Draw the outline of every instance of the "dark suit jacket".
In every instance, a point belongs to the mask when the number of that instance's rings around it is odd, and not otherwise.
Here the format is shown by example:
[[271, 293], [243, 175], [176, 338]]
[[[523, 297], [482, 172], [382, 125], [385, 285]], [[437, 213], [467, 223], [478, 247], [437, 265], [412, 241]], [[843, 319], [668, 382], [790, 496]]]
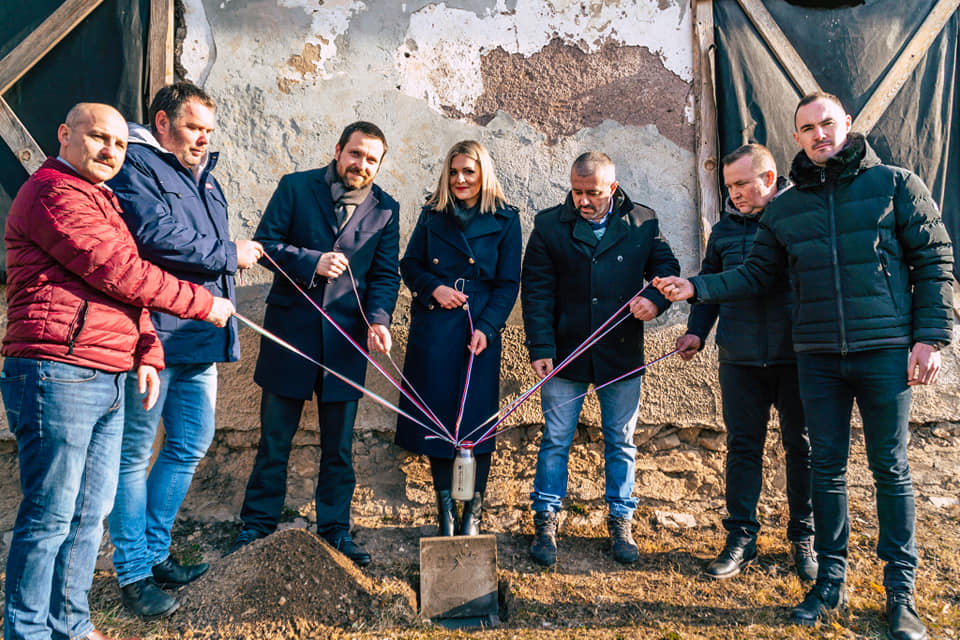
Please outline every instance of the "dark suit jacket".
[[[524, 324], [531, 361], [552, 357], [556, 366], [650, 280], [656, 276], [680, 275], [679, 263], [662, 236], [653, 210], [632, 202], [619, 187], [614, 196], [614, 205], [605, 234], [599, 241], [577, 210], [569, 193], [564, 204], [540, 212], [536, 217], [523, 262], [521, 296]], [[631, 316], [557, 374], [564, 379], [602, 384], [643, 364], [643, 323]], [[671, 304], [654, 288], [650, 287], [641, 295], [652, 301], [662, 314]]]
[[[346, 254], [368, 322], [389, 326], [399, 287], [399, 204], [375, 184], [366, 200], [359, 205], [343, 229], [338, 234], [330, 189], [324, 179], [327, 167], [283, 176], [268, 205], [254, 237], [263, 244], [266, 252], [357, 342], [366, 349], [366, 324], [361, 315], [348, 272], [332, 280], [315, 275], [315, 270], [322, 253], [337, 251]], [[363, 385], [367, 361], [293, 286], [283, 275], [277, 273], [266, 301], [265, 328], [351, 380]], [[268, 391], [280, 396], [309, 399], [312, 395], [321, 372], [317, 366], [263, 337], [254, 377], [255, 382]], [[328, 373], [323, 372], [320, 402], [339, 402], [358, 399], [362, 394]]]

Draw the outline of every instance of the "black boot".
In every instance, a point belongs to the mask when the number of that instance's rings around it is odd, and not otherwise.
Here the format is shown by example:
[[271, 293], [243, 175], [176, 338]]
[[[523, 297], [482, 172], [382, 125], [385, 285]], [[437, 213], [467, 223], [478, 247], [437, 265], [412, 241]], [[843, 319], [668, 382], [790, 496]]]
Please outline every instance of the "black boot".
[[455, 535], [456, 527], [456, 505], [451, 496], [451, 490], [441, 490], [436, 492], [438, 512], [438, 536], [442, 536], [447, 537]]
[[728, 540], [718, 557], [705, 566], [703, 571], [706, 576], [717, 579], [726, 579], [738, 575], [743, 569], [756, 561], [757, 555], [756, 540]]
[[366, 567], [372, 560], [371, 554], [364, 549], [361, 545], [353, 541], [348, 531], [338, 531], [340, 530], [321, 535], [331, 546], [352, 561], [359, 567]]
[[556, 532], [557, 534], [558, 517], [556, 513], [549, 511], [535, 512], [534, 517], [535, 532], [533, 541], [530, 548], [530, 554], [535, 561], [544, 566], [551, 566], [556, 563], [557, 553]]
[[638, 549], [632, 537], [632, 518], [612, 516], [608, 516], [607, 522], [611, 545], [611, 552], [615, 561], [625, 564], [632, 564], [638, 560]]
[[472, 500], [464, 504], [462, 521], [460, 529], [460, 535], [469, 536], [474, 536], [479, 535], [482, 515], [482, 511], [483, 495], [479, 492], [475, 492]]
[[926, 640], [928, 636], [927, 632], [919, 617], [913, 596], [909, 590], [891, 590], [887, 592], [886, 615], [888, 625], [887, 636], [888, 640]]
[[816, 580], [818, 571], [818, 564], [813, 545], [813, 537], [793, 542], [793, 559], [796, 570], [800, 579], [809, 582], [813, 582]]
[[818, 580], [808, 593], [804, 600], [791, 611], [791, 623], [807, 626], [815, 626], [818, 621], [839, 610], [847, 605], [848, 599], [845, 582], [837, 580]]
[[158, 584], [162, 587], [175, 587], [187, 584], [203, 575], [209, 568], [209, 563], [200, 563], [192, 565], [182, 565], [175, 561], [172, 556], [168, 556], [166, 560], [159, 564], [152, 567], [152, 573]]
[[127, 585], [120, 587], [121, 600], [127, 608], [140, 617], [150, 619], [169, 615], [178, 609], [179, 603], [174, 597], [163, 591], [152, 577], [148, 577]]

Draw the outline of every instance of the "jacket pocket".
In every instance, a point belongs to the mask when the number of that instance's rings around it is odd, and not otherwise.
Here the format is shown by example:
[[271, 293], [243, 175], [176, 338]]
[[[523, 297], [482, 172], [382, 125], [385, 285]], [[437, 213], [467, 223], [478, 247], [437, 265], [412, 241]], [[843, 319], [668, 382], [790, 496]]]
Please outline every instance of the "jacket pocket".
[[890, 269], [888, 256], [881, 248], [877, 248], [876, 251], [880, 269], [886, 284], [888, 293], [895, 312], [899, 315], [903, 313], [901, 307], [899, 298], [896, 294], [893, 281], [894, 276]]
[[84, 326], [89, 301], [83, 300], [80, 305], [75, 316], [70, 325], [67, 336], [68, 354], [72, 354], [77, 339]]

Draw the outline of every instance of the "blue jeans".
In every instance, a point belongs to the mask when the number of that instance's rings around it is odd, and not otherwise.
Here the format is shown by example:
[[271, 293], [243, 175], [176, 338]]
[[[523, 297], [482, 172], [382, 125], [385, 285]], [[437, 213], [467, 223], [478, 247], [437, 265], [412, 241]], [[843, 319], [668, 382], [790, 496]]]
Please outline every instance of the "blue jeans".
[[868, 464], [875, 482], [879, 531], [877, 554], [885, 562], [884, 585], [887, 589], [913, 589], [918, 559], [915, 537], [915, 503], [906, 450], [911, 393], [906, 376], [908, 354], [905, 349], [885, 349], [846, 354], [797, 354], [800, 387], [811, 443], [811, 463], [815, 527], [815, 547], [819, 563], [819, 579], [844, 580], [846, 575], [849, 521], [846, 473], [848, 463], [852, 404], [855, 398], [862, 417]]
[[[149, 411], [143, 410], [135, 373], [128, 374], [126, 381], [126, 403], [118, 487], [114, 508], [108, 519], [109, 530], [115, 549], [113, 558], [119, 584], [123, 586], [152, 576], [152, 567], [168, 559], [171, 540], [171, 528], [192, 480], [196, 468], [212, 442], [215, 432], [215, 405], [217, 389], [217, 370], [214, 364], [172, 364], [160, 372], [160, 394], [156, 405]], [[157, 427], [162, 416], [165, 430], [165, 439], [152, 468], [147, 474]]]
[[123, 376], [47, 360], [6, 358], [0, 384], [11, 432], [17, 437], [22, 498], [18, 512], [6, 568], [4, 636], [5, 640], [64, 639], [83, 638], [94, 629], [89, 616], [88, 596], [102, 534], [102, 522], [111, 507], [115, 492], [122, 434]]
[[[569, 402], [573, 398], [587, 391], [589, 383], [572, 381], [555, 376], [541, 387], [541, 396], [545, 425], [538, 454], [534, 485], [531, 496], [533, 510], [558, 512], [567, 489], [569, 452], [576, 429], [584, 398]], [[604, 447], [606, 498], [610, 516], [631, 518], [638, 502], [632, 495], [635, 479], [635, 461], [636, 447], [633, 439], [639, 406], [642, 377], [639, 376], [609, 385], [597, 392], [601, 408], [601, 418]]]

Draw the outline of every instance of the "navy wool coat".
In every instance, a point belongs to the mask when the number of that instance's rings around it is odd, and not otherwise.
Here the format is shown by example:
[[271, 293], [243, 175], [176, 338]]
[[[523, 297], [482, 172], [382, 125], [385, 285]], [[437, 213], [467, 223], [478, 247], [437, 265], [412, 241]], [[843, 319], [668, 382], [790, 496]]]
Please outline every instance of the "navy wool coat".
[[[431, 295], [436, 286], [460, 287], [468, 296], [469, 312], [475, 328], [484, 332], [488, 341], [488, 347], [475, 358], [459, 433], [460, 439], [475, 440], [494, 423], [478, 426], [499, 409], [501, 332], [514, 305], [519, 289], [521, 262], [521, 232], [517, 210], [512, 207], [502, 207], [492, 214], [478, 214], [462, 232], [451, 213], [423, 208], [400, 265], [404, 282], [412, 292], [411, 324], [404, 366], [404, 376], [448, 430], [453, 434], [467, 371], [470, 337], [468, 311], [463, 308], [444, 310]], [[453, 458], [454, 448], [440, 439], [424, 439], [430, 433], [401, 415], [397, 423], [396, 443], [410, 451], [437, 457]], [[409, 401], [401, 399], [401, 408], [436, 429]], [[478, 453], [492, 452], [496, 444], [493, 437], [474, 449]]]
[[[367, 329], [347, 271], [334, 280], [317, 276], [315, 270], [322, 253], [337, 251], [346, 254], [368, 322], [389, 326], [399, 287], [399, 204], [375, 184], [366, 200], [359, 205], [342, 230], [338, 233], [332, 197], [324, 178], [327, 167], [284, 176], [268, 204], [254, 237], [289, 276], [357, 342], [365, 349]], [[315, 359], [359, 384], [364, 384], [367, 361], [311, 304], [282, 274], [277, 273], [267, 297], [264, 327]], [[253, 379], [264, 389], [279, 396], [309, 400], [320, 381], [319, 402], [341, 402], [359, 399], [361, 393], [307, 360], [263, 337]], [[265, 257], [260, 263], [272, 269]]]

